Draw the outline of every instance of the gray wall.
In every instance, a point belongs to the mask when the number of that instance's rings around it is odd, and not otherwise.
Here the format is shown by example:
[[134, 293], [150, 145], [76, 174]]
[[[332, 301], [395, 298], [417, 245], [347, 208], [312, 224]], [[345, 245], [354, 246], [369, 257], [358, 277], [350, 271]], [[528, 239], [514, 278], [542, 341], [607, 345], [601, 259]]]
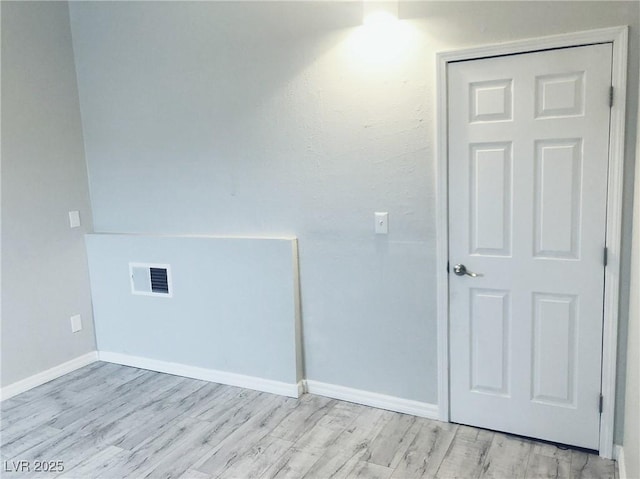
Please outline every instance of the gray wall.
[[[352, 60], [342, 45], [354, 31], [343, 27], [361, 24], [359, 4], [311, 3], [115, 3], [71, 3], [72, 22], [96, 229], [101, 232], [193, 233], [232, 235], [299, 235], [307, 378], [427, 402], [436, 402], [434, 231], [429, 205], [433, 203], [433, 168], [428, 159], [429, 142], [420, 123], [425, 115], [423, 74], [415, 75], [410, 88], [403, 85], [404, 74], [394, 70], [380, 76], [350, 66]], [[373, 216], [375, 210], [390, 211], [391, 232], [387, 238], [375, 238]]]
[[[634, 2], [408, 2], [401, 5], [401, 15], [412, 28], [412, 46], [391, 65], [367, 63], [357, 44], [361, 8], [355, 3], [136, 3], [74, 3], [71, 8], [96, 224], [99, 231], [247, 234], [292, 234], [299, 235], [308, 378], [429, 402], [436, 401], [434, 218], [434, 53], [441, 50], [621, 24], [631, 24], [628, 129], [636, 132], [638, 65], [638, 4]], [[91, 227], [78, 100], [66, 3], [2, 2], [2, 278], [2, 387], [95, 349], [82, 234]], [[623, 261], [620, 358], [616, 440], [621, 441], [627, 332], [637, 337], [636, 319], [627, 328], [630, 261]], [[630, 257], [634, 143], [628, 135], [623, 248], [626, 259]], [[391, 212], [391, 231], [388, 237], [373, 236], [372, 212], [378, 210]], [[80, 209], [84, 227], [70, 231], [66, 212]], [[84, 331], [70, 334], [69, 315], [83, 314]], [[637, 343], [630, 338], [629, 358], [637, 358]], [[629, 381], [637, 383], [637, 369], [630, 368]]]
[[[631, 272], [631, 297], [629, 315], [627, 353], [626, 390], [626, 399], [624, 415], [624, 446], [626, 473], [628, 478], [640, 478], [640, 406], [639, 402], [640, 394], [640, 187], [636, 187], [635, 195]], [[640, 155], [640, 126], [637, 141], [636, 160]], [[640, 185], [640, 168], [636, 168], [636, 185]], [[640, 117], [640, 107], [638, 113]]]
[[[301, 377], [297, 362], [297, 293], [298, 276], [296, 241], [291, 239], [252, 239], [129, 235], [94, 234], [86, 236], [98, 348], [100, 352], [116, 353], [277, 381], [295, 386]], [[172, 278], [172, 297], [132, 295], [128, 263], [169, 264]]]
[[[5, 386], [94, 350], [95, 346], [88, 275], [83, 232], [91, 230], [91, 217], [75, 71], [67, 4], [60, 2], [2, 2], [2, 122], [2, 372], [1, 385]], [[81, 228], [69, 229], [69, 210], [79, 210], [84, 224]], [[69, 317], [75, 314], [82, 314], [84, 329], [72, 335]]]
[[[96, 231], [104, 232], [191, 233], [236, 235], [289, 234], [299, 237], [306, 375], [309, 379], [433, 403], [437, 400], [436, 362], [435, 205], [435, 53], [442, 50], [630, 23], [631, 41], [628, 126], [635, 133], [638, 84], [638, 6], [637, 2], [408, 2], [401, 4], [406, 49], [392, 54], [386, 63], [373, 61], [361, 35], [361, 3], [313, 2], [73, 3], [70, 8]], [[632, 176], [626, 175], [624, 268], [629, 262]], [[373, 211], [389, 211], [390, 234], [384, 238], [373, 235]], [[623, 333], [626, 325], [629, 270], [623, 271]], [[634, 140], [629, 135], [627, 173], [633, 172]]]

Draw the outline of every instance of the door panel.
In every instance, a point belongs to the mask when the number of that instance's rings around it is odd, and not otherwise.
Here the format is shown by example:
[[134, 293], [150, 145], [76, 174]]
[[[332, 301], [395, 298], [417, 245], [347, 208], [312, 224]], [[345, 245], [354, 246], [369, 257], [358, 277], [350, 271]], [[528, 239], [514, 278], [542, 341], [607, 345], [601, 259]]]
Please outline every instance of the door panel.
[[604, 275], [603, 254], [605, 239], [609, 117], [608, 92], [611, 81], [611, 44], [587, 46], [452, 63], [448, 69], [449, 115], [449, 256], [451, 265], [463, 264], [478, 277], [450, 275], [450, 404], [452, 421], [594, 449], [598, 447]]
[[575, 355], [576, 351], [577, 333], [576, 324], [577, 298], [573, 296], [534, 293], [533, 361], [532, 370], [532, 401], [554, 405], [575, 406], [575, 381], [577, 377], [576, 368], [577, 364]]
[[[509, 394], [509, 354], [509, 326], [510, 318], [509, 295], [507, 291], [471, 289], [470, 333], [471, 337], [471, 368], [472, 374], [471, 391], [483, 392], [505, 396]], [[484, 364], [494, 364], [494, 368], [484, 368]]]
[[510, 256], [511, 234], [511, 147], [510, 143], [471, 144], [471, 177], [470, 186], [471, 190], [470, 205], [472, 254], [488, 254]]
[[535, 257], [578, 259], [580, 238], [579, 224], [581, 208], [582, 154], [582, 139], [551, 139], [536, 141], [535, 154], [534, 190], [536, 195], [534, 224], [535, 232]]

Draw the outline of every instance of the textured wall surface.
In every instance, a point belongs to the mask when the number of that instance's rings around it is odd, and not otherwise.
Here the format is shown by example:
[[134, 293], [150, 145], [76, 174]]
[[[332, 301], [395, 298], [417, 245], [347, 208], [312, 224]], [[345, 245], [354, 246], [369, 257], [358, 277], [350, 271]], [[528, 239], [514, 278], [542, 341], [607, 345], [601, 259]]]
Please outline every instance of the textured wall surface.
[[[63, 363], [95, 349], [89, 282], [83, 233], [91, 230], [91, 217], [79, 106], [67, 4], [62, 2], [2, 2], [2, 347], [2, 387]], [[80, 210], [82, 228], [69, 229], [69, 210]], [[71, 334], [70, 315], [81, 314], [84, 328], [81, 332]]]
[[[87, 243], [98, 348], [100, 352], [117, 353], [271, 380], [295, 385], [301, 377], [297, 362], [296, 309], [297, 280], [295, 239], [248, 239], [94, 234], [87, 236]], [[172, 284], [172, 297], [163, 297], [132, 294], [129, 267], [129, 262], [138, 263], [169, 264]]]
[[[635, 132], [638, 76], [638, 3], [630, 2], [401, 2], [401, 23], [381, 36], [361, 26], [362, 11], [360, 2], [175, 2], [75, 2], [70, 7], [91, 190], [97, 232], [192, 233], [234, 235], [296, 235], [299, 246], [306, 376], [313, 380], [431, 403], [437, 402], [436, 325], [436, 272], [435, 255], [435, 53], [439, 51], [631, 23], [631, 41], [628, 126]], [[626, 175], [625, 254], [629, 258], [632, 177]], [[374, 235], [373, 212], [389, 211], [389, 236]], [[628, 269], [623, 272], [623, 332], [628, 298]], [[629, 140], [627, 172], [633, 171], [634, 142]]]
[[[634, 212], [631, 271], [631, 277], [629, 319], [627, 349], [626, 398], [624, 416], [624, 437], [623, 441], [625, 458], [626, 474], [629, 479], [640, 477], [640, 186], [640, 168], [636, 168], [636, 183]], [[640, 129], [639, 127], [636, 155], [636, 160], [640, 152]], [[640, 117], [640, 107], [638, 113]]]

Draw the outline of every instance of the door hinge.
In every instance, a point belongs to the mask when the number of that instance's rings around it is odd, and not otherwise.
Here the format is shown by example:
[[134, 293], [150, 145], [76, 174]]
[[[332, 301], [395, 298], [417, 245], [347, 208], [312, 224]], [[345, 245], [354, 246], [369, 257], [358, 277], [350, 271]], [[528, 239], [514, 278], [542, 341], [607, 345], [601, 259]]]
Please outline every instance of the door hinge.
[[610, 86], [609, 93], [609, 104], [610, 108], [613, 107], [614, 95], [614, 87], [612, 86]]
[[605, 245], [603, 255], [603, 262], [605, 267], [607, 266], [608, 262], [608, 249]]
[[447, 261], [447, 265], [446, 268], [448, 274], [450, 271], [450, 265], [449, 261]]
[[602, 414], [603, 410], [603, 396], [604, 395], [600, 394], [599, 399], [599, 413]]

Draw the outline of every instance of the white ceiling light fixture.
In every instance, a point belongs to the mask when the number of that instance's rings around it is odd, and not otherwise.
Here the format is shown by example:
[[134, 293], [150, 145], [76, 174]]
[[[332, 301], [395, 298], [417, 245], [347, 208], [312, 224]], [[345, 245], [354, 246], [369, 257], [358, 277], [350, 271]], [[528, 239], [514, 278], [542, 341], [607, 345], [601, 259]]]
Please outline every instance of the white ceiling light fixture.
[[363, 24], [369, 26], [383, 25], [398, 21], [398, 0], [388, 0], [390, 1], [363, 0]]
[[349, 40], [349, 46], [357, 63], [370, 69], [375, 68], [385, 71], [395, 65], [399, 65], [408, 57], [411, 46], [415, 43], [415, 35], [410, 25], [406, 22], [399, 20], [398, 15], [399, 2], [395, 0], [363, 0], [362, 4], [363, 12], [363, 22], [361, 26], [355, 29]]

